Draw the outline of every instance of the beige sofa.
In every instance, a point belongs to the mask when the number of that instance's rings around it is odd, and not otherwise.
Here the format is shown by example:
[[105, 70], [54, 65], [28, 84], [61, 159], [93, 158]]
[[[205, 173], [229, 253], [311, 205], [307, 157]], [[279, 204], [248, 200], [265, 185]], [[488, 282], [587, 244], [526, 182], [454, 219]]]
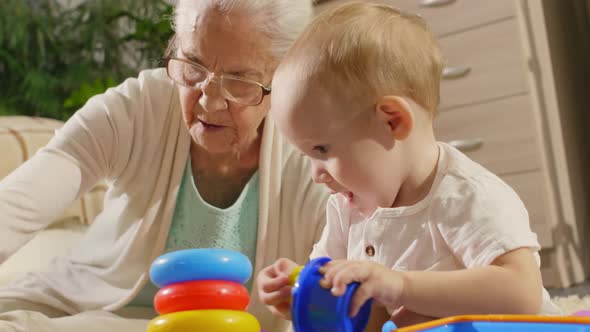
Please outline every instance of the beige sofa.
[[[52, 257], [66, 252], [74, 242], [79, 240], [96, 215], [101, 211], [105, 186], [101, 184], [80, 198], [45, 230], [40, 233], [5, 262], [0, 264], [0, 286], [28, 271], [40, 269], [47, 265]], [[0, 120], [0, 180], [33, 155], [38, 150], [46, 144], [53, 135], [55, 130], [63, 125], [63, 122], [50, 119], [22, 116], [2, 116]]]

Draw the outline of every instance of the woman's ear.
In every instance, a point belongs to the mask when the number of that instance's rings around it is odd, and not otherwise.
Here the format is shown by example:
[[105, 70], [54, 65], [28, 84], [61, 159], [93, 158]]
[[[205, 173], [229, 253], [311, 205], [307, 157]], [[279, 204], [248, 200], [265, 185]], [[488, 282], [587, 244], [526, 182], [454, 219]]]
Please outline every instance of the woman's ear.
[[392, 135], [395, 140], [404, 140], [409, 136], [414, 126], [414, 118], [410, 104], [404, 99], [398, 96], [384, 96], [379, 98], [376, 105], [376, 112], [379, 118], [385, 122], [390, 129]]

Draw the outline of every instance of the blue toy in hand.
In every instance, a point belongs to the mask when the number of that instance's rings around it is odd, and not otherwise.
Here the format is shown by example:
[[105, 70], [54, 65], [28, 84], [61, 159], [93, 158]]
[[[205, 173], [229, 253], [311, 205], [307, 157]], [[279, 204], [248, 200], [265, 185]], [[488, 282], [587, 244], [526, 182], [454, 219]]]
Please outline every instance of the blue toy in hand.
[[369, 320], [372, 300], [370, 300], [365, 303], [355, 317], [349, 317], [348, 313], [352, 297], [360, 283], [353, 283], [348, 285], [346, 292], [343, 296], [336, 297], [327, 289], [321, 287], [319, 283], [323, 276], [319, 271], [319, 268], [329, 262], [331, 259], [327, 257], [321, 257], [312, 260], [303, 267], [294, 281], [292, 292], [291, 314], [294, 327], [296, 332], [363, 332]]

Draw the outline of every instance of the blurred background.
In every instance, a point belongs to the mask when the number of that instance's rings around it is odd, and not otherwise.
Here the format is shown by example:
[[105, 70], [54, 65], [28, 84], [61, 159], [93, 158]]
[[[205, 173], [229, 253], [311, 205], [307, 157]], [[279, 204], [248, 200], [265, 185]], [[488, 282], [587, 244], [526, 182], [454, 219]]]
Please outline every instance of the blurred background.
[[164, 0], [97, 0], [93, 1], [43, 0], [0, 0], [0, 115], [31, 115], [65, 120], [85, 103], [88, 98], [122, 82], [125, 78], [136, 76], [140, 69], [158, 66], [164, 49], [172, 33], [169, 18], [173, 6]]

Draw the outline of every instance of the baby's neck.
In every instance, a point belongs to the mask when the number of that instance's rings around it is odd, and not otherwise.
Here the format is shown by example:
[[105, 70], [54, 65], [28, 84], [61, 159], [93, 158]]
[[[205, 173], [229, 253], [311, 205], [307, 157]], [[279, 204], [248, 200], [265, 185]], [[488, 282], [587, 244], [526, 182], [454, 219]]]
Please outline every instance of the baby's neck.
[[429, 194], [436, 176], [439, 157], [439, 148], [434, 135], [426, 135], [423, 137], [406, 142], [406, 151], [408, 151], [409, 156], [408, 160], [411, 160], [408, 170], [407, 175], [402, 182], [395, 201], [392, 207], [407, 206], [414, 205], [421, 201]]

